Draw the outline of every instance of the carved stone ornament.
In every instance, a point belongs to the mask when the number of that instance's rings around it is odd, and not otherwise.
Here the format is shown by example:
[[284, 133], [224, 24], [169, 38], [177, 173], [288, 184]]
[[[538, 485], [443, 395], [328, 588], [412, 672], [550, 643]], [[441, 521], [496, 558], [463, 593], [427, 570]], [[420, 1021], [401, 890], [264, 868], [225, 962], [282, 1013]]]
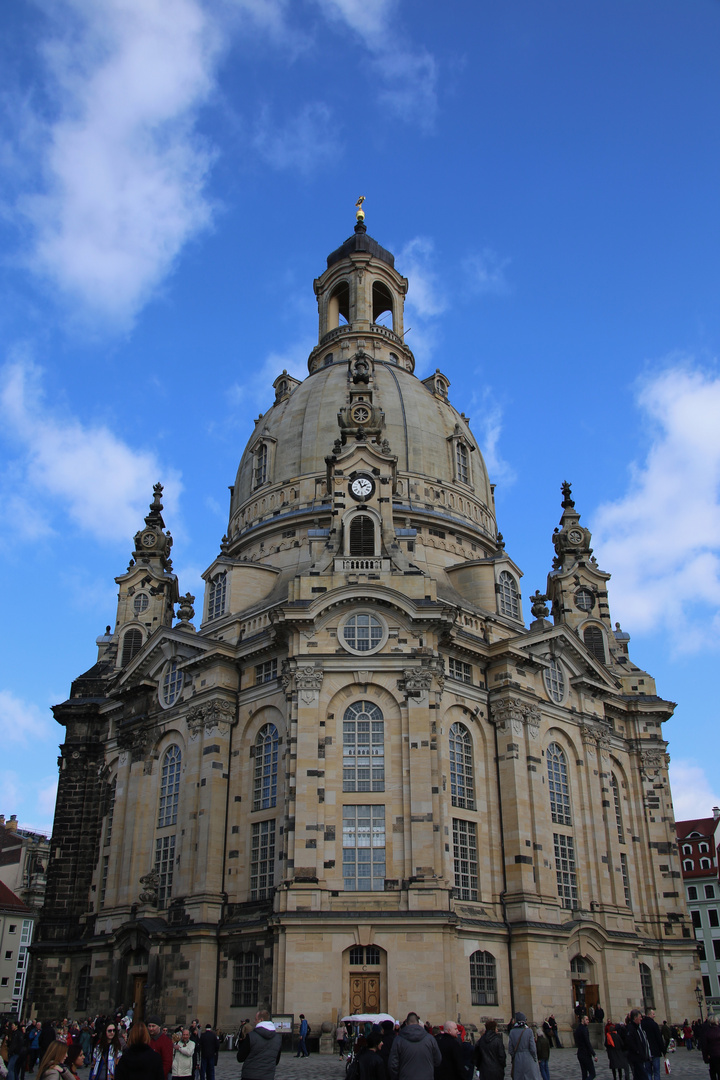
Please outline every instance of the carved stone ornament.
[[416, 668], [407, 668], [403, 670], [403, 677], [399, 685], [407, 697], [422, 698], [432, 689], [433, 678], [437, 684], [439, 693], [442, 694], [444, 688], [445, 678], [444, 670], [441, 663], [435, 660], [431, 660]]
[[547, 602], [549, 598], [546, 594], [541, 594], [539, 590], [535, 590], [537, 591], [529, 598], [532, 602], [531, 612], [535, 619], [543, 619], [547, 618], [549, 614], [549, 610], [547, 606]]
[[531, 738], [538, 738], [541, 716], [538, 706], [534, 704], [527, 704], [518, 698], [508, 698], [493, 704], [491, 716], [499, 731], [521, 737], [526, 726]]
[[130, 751], [132, 763], [142, 760], [146, 753], [147, 749], [153, 738], [154, 734], [154, 729], [152, 726], [144, 725], [125, 731], [118, 732], [117, 743], [119, 749]]
[[232, 702], [222, 699], [217, 699], [188, 709], [186, 720], [190, 739], [195, 740], [204, 728], [208, 734], [215, 730], [220, 734], [227, 734], [235, 721], [235, 709]]
[[670, 760], [669, 755], [661, 749], [640, 750], [641, 768], [642, 772], [646, 777], [655, 779], [663, 768], [666, 768]]
[[296, 669], [294, 675], [296, 688], [297, 688], [300, 702], [305, 705], [309, 705], [316, 704], [319, 699], [319, 692], [322, 687], [324, 675], [322, 669], [308, 665]]
[[156, 906], [158, 901], [158, 895], [160, 882], [160, 878], [158, 870], [154, 868], [147, 874], [140, 878], [140, 883], [142, 889], [139, 895], [139, 899], [141, 903]]

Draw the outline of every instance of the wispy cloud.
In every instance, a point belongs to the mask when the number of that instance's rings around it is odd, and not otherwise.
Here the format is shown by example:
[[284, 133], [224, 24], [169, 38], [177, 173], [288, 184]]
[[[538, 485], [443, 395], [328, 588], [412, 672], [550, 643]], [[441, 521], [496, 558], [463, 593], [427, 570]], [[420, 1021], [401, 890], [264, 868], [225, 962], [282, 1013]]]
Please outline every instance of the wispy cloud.
[[268, 107], [263, 108], [254, 128], [253, 145], [260, 158], [274, 169], [283, 170], [289, 169], [307, 176], [325, 164], [341, 147], [336, 125], [329, 107], [321, 102], [313, 102], [305, 105], [296, 115], [281, 123], [273, 115]]
[[678, 652], [717, 647], [720, 619], [720, 375], [701, 370], [690, 360], [672, 363], [660, 373], [646, 378], [639, 388], [637, 403], [650, 438], [644, 460], [631, 464], [628, 491], [621, 500], [599, 507], [593, 523], [595, 544], [601, 564], [612, 571], [613, 611], [632, 627], [644, 630], [661, 629], [668, 632]]
[[396, 265], [401, 273], [408, 278], [408, 292], [406, 297], [404, 323], [407, 343], [414, 353], [417, 363], [417, 375], [427, 370], [438, 343], [438, 329], [434, 320], [446, 311], [448, 302], [437, 271], [434, 243], [430, 237], [416, 236], [408, 241], [397, 253]]
[[212, 208], [204, 189], [213, 154], [194, 129], [198, 111], [214, 89], [214, 70], [223, 40], [217, 25], [196, 0], [108, 0], [100, 6], [88, 0], [68, 0], [53, 12], [62, 28], [40, 46], [47, 78], [46, 90], [56, 112], [50, 120], [37, 109], [31, 120], [39, 166], [35, 188], [18, 196], [17, 208], [31, 228], [28, 265], [92, 315], [123, 324], [128, 323], [171, 268], [183, 244], [211, 223]]
[[228, 397], [231, 404], [236, 407], [240, 406], [261, 407], [264, 413], [271, 406], [273, 398], [272, 383], [284, 371], [301, 381], [305, 379], [308, 373], [307, 364], [309, 354], [317, 343], [314, 339], [308, 337], [291, 343], [282, 351], [271, 351], [259, 365], [253, 375], [242, 383], [237, 382], [228, 389]]
[[500, 445], [503, 423], [503, 409], [488, 386], [481, 391], [473, 393], [471, 401], [471, 422], [489, 474], [493, 482], [509, 485], [515, 482], [516, 476], [514, 469], [502, 455]]
[[39, 739], [46, 740], [52, 733], [53, 721], [49, 710], [45, 713], [34, 704], [23, 700], [8, 690], [0, 689], [0, 736], [4, 744], [10, 743], [30, 745], [33, 740]]
[[48, 406], [43, 394], [41, 370], [26, 358], [16, 358], [0, 371], [0, 419], [13, 458], [4, 475], [0, 515], [5, 533], [25, 528], [33, 535], [53, 530], [53, 517], [58, 513], [67, 515], [81, 530], [104, 541], [131, 538], [141, 521], [151, 496], [153, 483], [161, 479], [165, 482], [170, 510], [176, 505], [181, 486], [177, 471], [162, 466], [153, 453], [132, 448], [105, 426], [85, 424]]
[[505, 271], [510, 262], [510, 258], [502, 258], [492, 248], [484, 247], [483, 249], [467, 256], [462, 263], [465, 291], [471, 295], [493, 294], [500, 295], [510, 292], [510, 287]]
[[676, 760], [672, 759], [669, 768], [675, 818], [677, 821], [712, 816], [712, 808], [720, 805], [720, 786], [710, 780], [704, 769], [696, 762], [690, 759]]
[[437, 65], [433, 55], [426, 50], [402, 45], [406, 37], [394, 18], [397, 6], [394, 0], [317, 0], [318, 5], [329, 19], [344, 25], [357, 35], [370, 53], [373, 73], [376, 77], [379, 100], [404, 121], [413, 123], [426, 131], [432, 130], [437, 116]]

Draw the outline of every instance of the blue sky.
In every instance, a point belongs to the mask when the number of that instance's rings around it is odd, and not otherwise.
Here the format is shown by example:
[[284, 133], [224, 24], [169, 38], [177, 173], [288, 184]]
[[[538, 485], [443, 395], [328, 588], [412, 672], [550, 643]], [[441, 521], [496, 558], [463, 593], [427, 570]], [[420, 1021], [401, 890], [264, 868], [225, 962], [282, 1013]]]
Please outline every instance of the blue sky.
[[318, 330], [312, 281], [353, 227], [355, 199], [363, 193], [369, 232], [396, 254], [396, 265], [410, 280], [406, 321], [421, 376], [440, 367], [484, 448], [508, 551], [524, 570], [525, 597], [546, 583], [563, 479], [568, 479], [610, 584], [611, 614], [630, 633], [632, 658], [656, 677], [660, 694], [680, 704], [667, 728], [677, 818], [707, 815], [720, 796], [715, 765], [720, 597], [720, 252], [718, 103], [720, 99], [720, 4], [715, 0], [504, 1], [356, 0], [18, 0], [0, 13], [0, 550], [5, 615], [0, 632], [1, 811], [35, 827], [51, 826], [59, 729], [48, 710], [96, 657], [95, 638], [115, 617], [115, 575], [123, 572], [156, 479], [166, 484], [165, 515], [182, 592], [200, 590], [199, 575], [216, 555], [227, 519], [228, 491], [254, 418], [272, 402], [271, 383], [284, 367], [301, 378]]

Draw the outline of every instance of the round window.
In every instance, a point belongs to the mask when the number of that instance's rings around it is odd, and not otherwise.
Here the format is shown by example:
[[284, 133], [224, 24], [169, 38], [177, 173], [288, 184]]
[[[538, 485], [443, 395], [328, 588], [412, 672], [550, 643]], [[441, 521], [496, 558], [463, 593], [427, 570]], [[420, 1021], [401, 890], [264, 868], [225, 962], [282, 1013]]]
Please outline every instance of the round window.
[[559, 661], [553, 658], [550, 662], [550, 666], [544, 671], [544, 678], [547, 691], [551, 700], [557, 703], [561, 703], [565, 697], [566, 681], [562, 666]]
[[178, 699], [182, 691], [183, 683], [183, 673], [178, 668], [177, 661], [171, 661], [165, 668], [161, 683], [160, 692], [160, 696], [161, 704], [167, 707], [172, 706]]
[[139, 615], [145, 612], [149, 605], [149, 596], [145, 593], [139, 593], [134, 597], [133, 606], [135, 614]]
[[575, 594], [575, 603], [577, 608], [583, 611], [588, 612], [592, 610], [595, 604], [595, 597], [589, 588], [579, 588]]
[[342, 622], [339, 633], [340, 642], [350, 651], [357, 653], [368, 653], [373, 652], [382, 647], [387, 639], [387, 628], [383, 620], [367, 611], [350, 615]]

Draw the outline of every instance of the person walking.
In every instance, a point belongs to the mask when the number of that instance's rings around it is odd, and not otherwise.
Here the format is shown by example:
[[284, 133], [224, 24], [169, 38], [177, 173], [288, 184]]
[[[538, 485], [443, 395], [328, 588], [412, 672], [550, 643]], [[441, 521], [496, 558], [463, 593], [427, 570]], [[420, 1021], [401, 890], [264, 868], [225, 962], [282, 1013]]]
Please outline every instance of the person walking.
[[163, 1032], [162, 1020], [159, 1015], [152, 1015], [147, 1018], [146, 1024], [150, 1040], [150, 1048], [161, 1057], [164, 1074], [167, 1080], [172, 1071], [173, 1045], [169, 1036]]
[[437, 1035], [437, 1041], [441, 1056], [441, 1063], [434, 1069], [434, 1080], [467, 1080], [467, 1073], [465, 1067], [465, 1062], [461, 1043], [458, 1037], [459, 1031], [457, 1022], [452, 1021], [445, 1021], [442, 1032]]
[[703, 1061], [709, 1065], [709, 1070], [710, 1080], [720, 1080], [720, 1025], [716, 1016], [711, 1016], [708, 1021], [702, 1046]]
[[506, 1052], [503, 1039], [497, 1030], [497, 1021], [493, 1019], [486, 1021], [485, 1031], [476, 1044], [475, 1048], [474, 1059], [481, 1080], [503, 1080], [506, 1064]]
[[342, 1021], [336, 1026], [335, 1037], [338, 1047], [340, 1060], [344, 1057], [346, 1047], [348, 1038], [346, 1025]]
[[589, 1018], [585, 1014], [580, 1020], [574, 1032], [574, 1039], [577, 1050], [577, 1056], [581, 1071], [581, 1080], [594, 1080], [596, 1073], [595, 1066], [597, 1059], [591, 1044], [589, 1034]]
[[541, 1028], [535, 1032], [538, 1066], [542, 1080], [550, 1080], [549, 1068], [550, 1046], [550, 1040]]
[[310, 1030], [310, 1027], [303, 1013], [301, 1013], [300, 1016], [299, 1039], [298, 1050], [295, 1057], [309, 1057], [309, 1054], [306, 1043], [307, 1036]]
[[655, 1019], [655, 1009], [648, 1008], [646, 1015], [642, 1017], [641, 1026], [647, 1037], [651, 1055], [651, 1063], [650, 1080], [660, 1080], [661, 1061], [665, 1052], [661, 1029]]
[[218, 1060], [219, 1046], [219, 1040], [213, 1029], [211, 1024], [206, 1024], [205, 1029], [201, 1035], [199, 1040], [200, 1060], [200, 1080], [215, 1080], [215, 1069]]
[[608, 1057], [608, 1067], [612, 1070], [613, 1080], [630, 1080], [630, 1067], [625, 1052], [622, 1028], [615, 1025], [611, 1020], [605, 1025], [605, 1038], [604, 1043]]
[[647, 1036], [641, 1025], [642, 1015], [640, 1009], [632, 1009], [630, 1015], [630, 1022], [625, 1029], [624, 1039], [627, 1057], [633, 1071], [634, 1080], [647, 1080], [649, 1068], [652, 1056]]
[[190, 1037], [190, 1028], [183, 1028], [179, 1038], [174, 1044], [173, 1051], [172, 1074], [173, 1080], [189, 1080], [193, 1075], [193, 1061], [195, 1046]]
[[558, 1049], [562, 1049], [562, 1045], [560, 1041], [557, 1022], [552, 1012], [548, 1018], [548, 1022], [551, 1032], [550, 1040]]
[[391, 1080], [434, 1080], [434, 1069], [441, 1064], [442, 1059], [437, 1040], [424, 1029], [416, 1012], [409, 1012], [405, 1024], [399, 1031], [393, 1043], [388, 1063], [388, 1070]]
[[509, 1032], [508, 1047], [512, 1063], [511, 1067], [513, 1080], [540, 1080], [540, 1076], [535, 1039], [531, 1030], [527, 1023], [527, 1016], [521, 1012], [516, 1012], [513, 1026]]
[[237, 1061], [243, 1064], [242, 1080], [274, 1080], [276, 1069], [280, 1059], [282, 1043], [282, 1036], [276, 1029], [268, 1011], [262, 1009], [256, 1013], [255, 1026], [241, 1041], [237, 1053]]
[[113, 1080], [115, 1074], [116, 1066], [122, 1056], [122, 1048], [114, 1021], [109, 1021], [103, 1029], [97, 1044], [93, 1052], [91, 1065], [88, 1080]]
[[386, 1080], [387, 1074], [385, 1063], [380, 1054], [380, 1049], [383, 1043], [383, 1036], [381, 1031], [372, 1031], [366, 1037], [366, 1044], [357, 1057], [357, 1080]]

